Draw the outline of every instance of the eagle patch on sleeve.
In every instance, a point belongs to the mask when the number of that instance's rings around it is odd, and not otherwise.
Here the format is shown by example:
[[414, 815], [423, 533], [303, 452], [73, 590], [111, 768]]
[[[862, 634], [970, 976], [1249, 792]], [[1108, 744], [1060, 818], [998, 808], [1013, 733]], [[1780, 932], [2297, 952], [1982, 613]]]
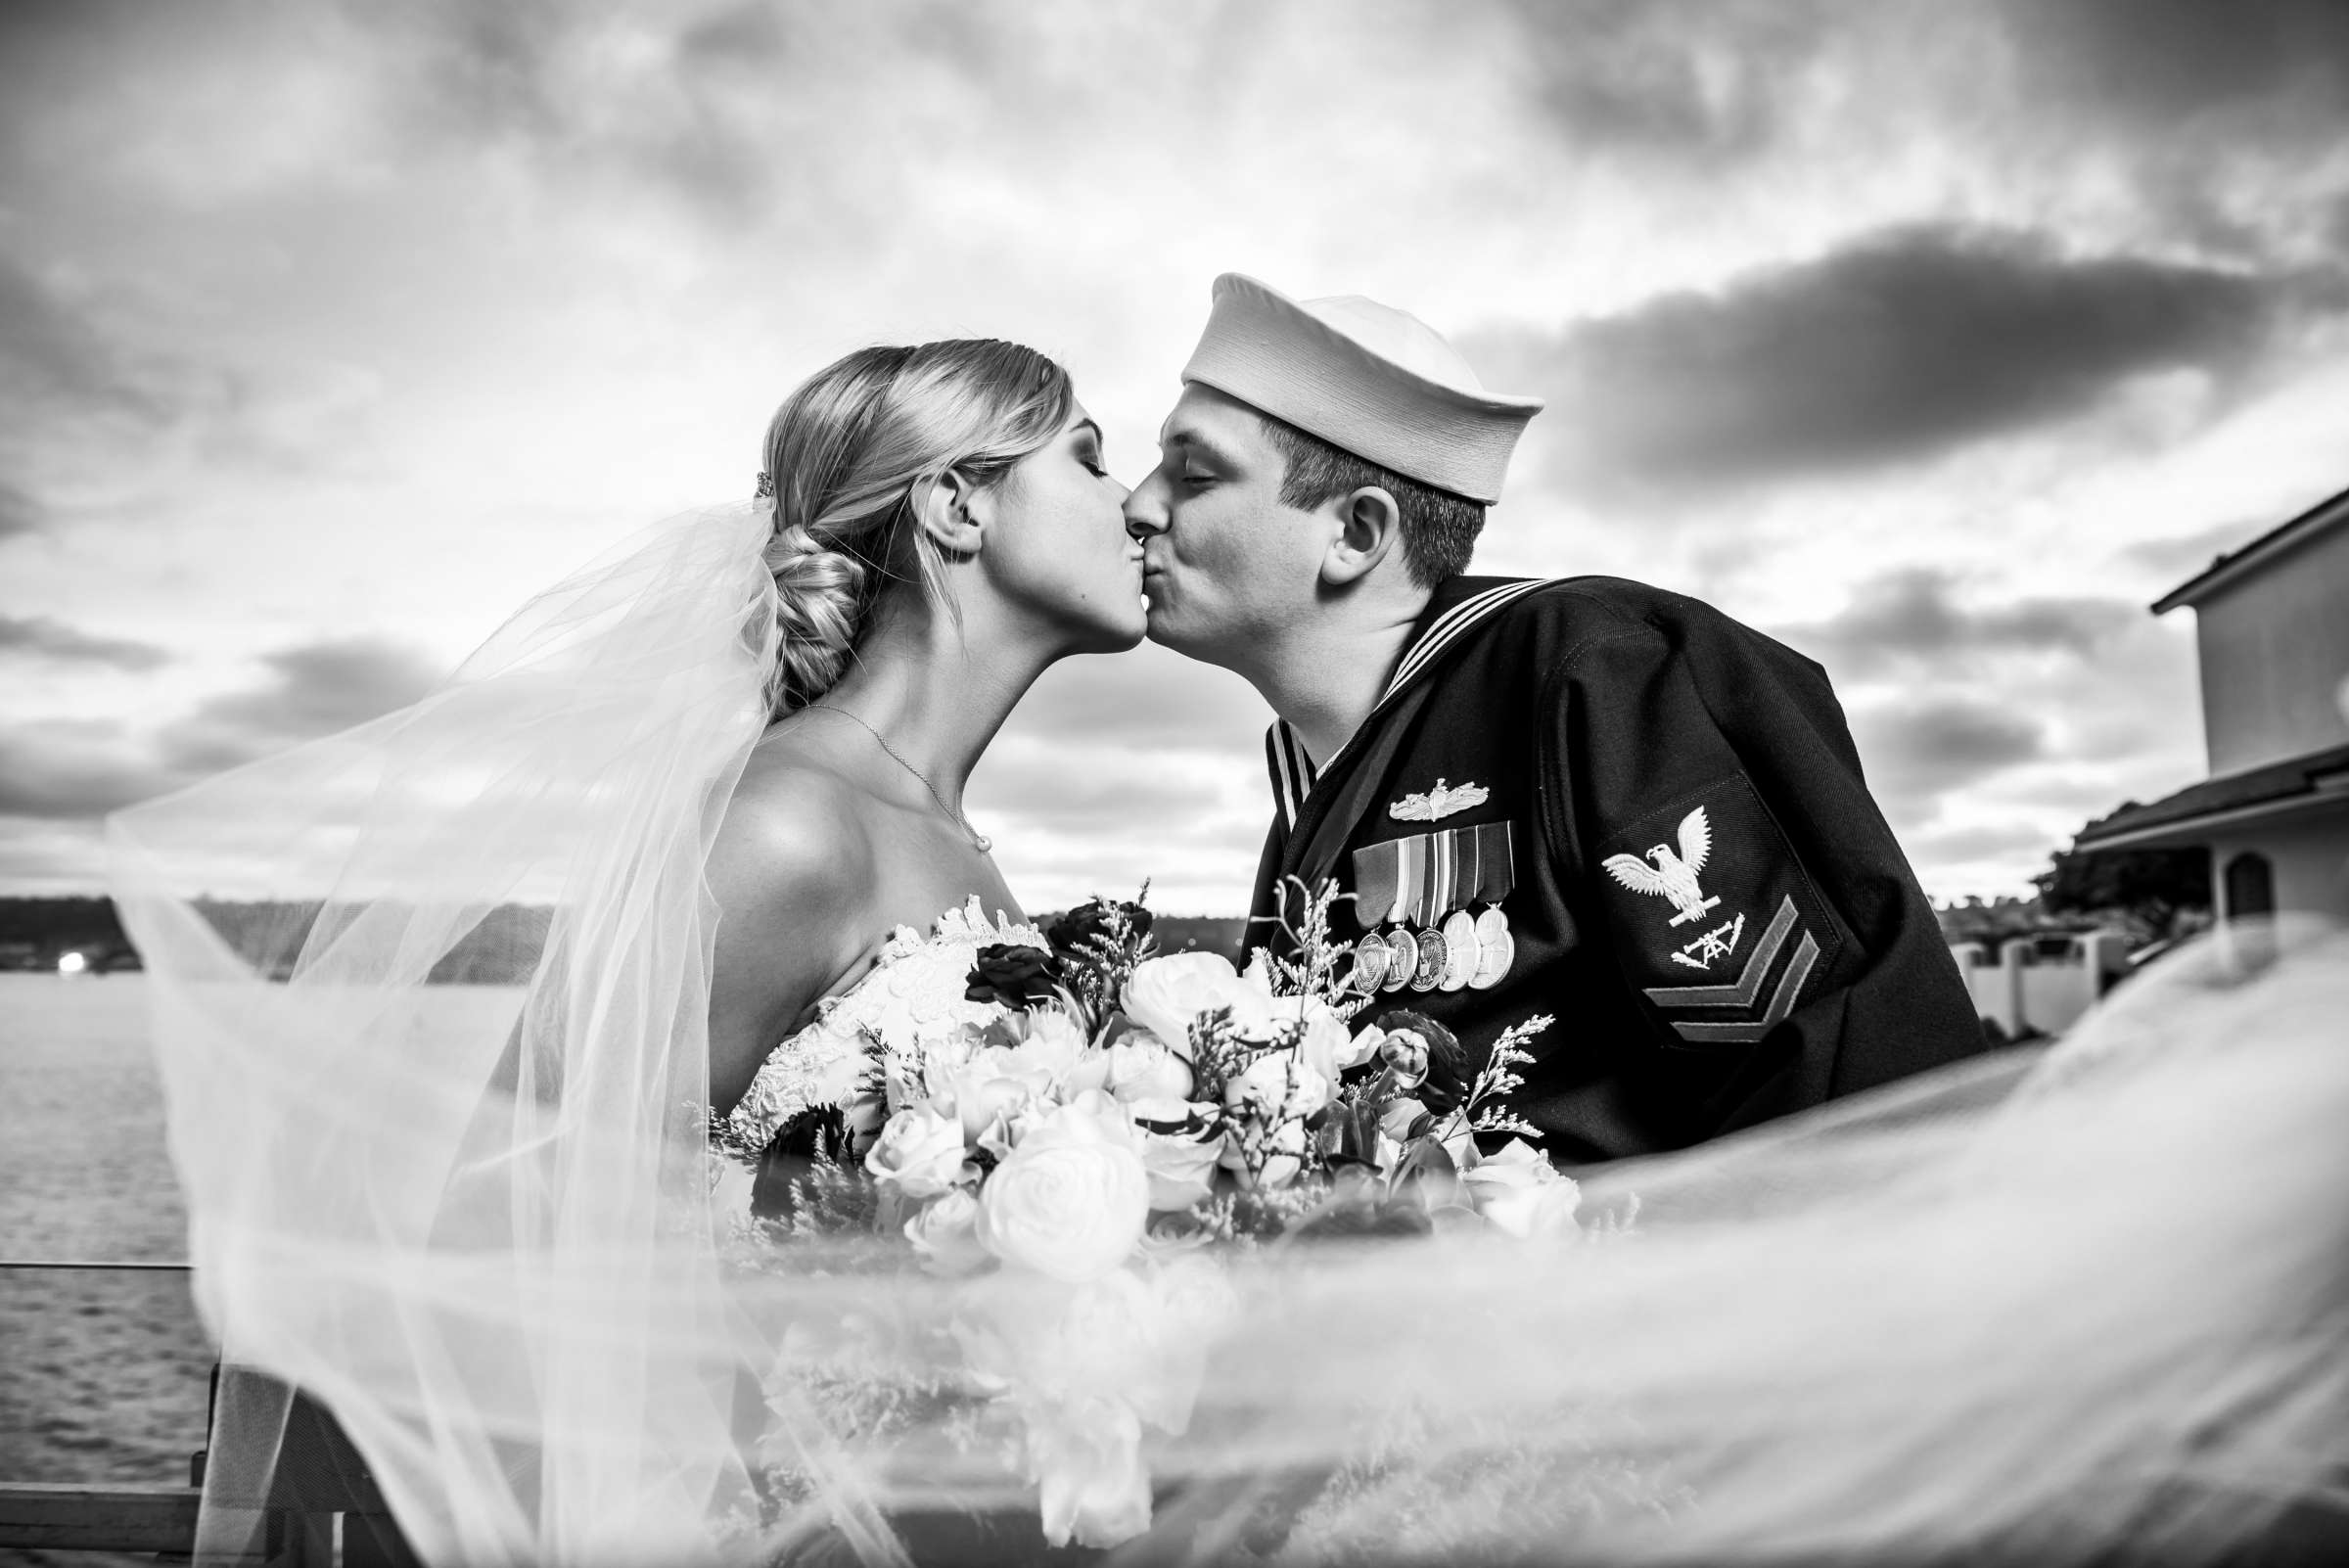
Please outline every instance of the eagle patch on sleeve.
[[1840, 924], [1825, 905], [1747, 778], [1736, 773], [1652, 811], [1599, 845], [1600, 890], [1626, 975], [1682, 1040], [1693, 1045], [1757, 1042], [1818, 989], [1842, 943]]

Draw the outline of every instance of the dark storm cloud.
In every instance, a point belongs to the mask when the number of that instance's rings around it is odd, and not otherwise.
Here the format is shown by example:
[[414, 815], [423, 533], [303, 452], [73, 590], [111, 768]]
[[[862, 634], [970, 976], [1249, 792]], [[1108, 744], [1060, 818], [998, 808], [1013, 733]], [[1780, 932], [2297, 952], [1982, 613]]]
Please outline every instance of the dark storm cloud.
[[1997, 16], [2011, 63], [2010, 92], [2017, 112], [2035, 126], [2046, 155], [2072, 161], [2091, 156], [2127, 171], [2127, 192], [2160, 222], [2213, 254], [2246, 257], [2349, 252], [2328, 214], [2348, 184], [2335, 157], [2349, 114], [2349, 5], [2332, 0], [2003, 0]]
[[1552, 397], [1549, 428], [1575, 477], [1655, 489], [1703, 489], [1806, 473], [1865, 470], [1924, 459], [1982, 438], [2051, 424], [2094, 410], [2134, 376], [2180, 368], [2225, 375], [2254, 362], [2281, 318], [2304, 305], [2339, 308], [2339, 284], [2299, 274], [2237, 271], [2133, 255], [2066, 255], [2042, 234], [1933, 224], [1877, 232], [1818, 258], [1748, 273], [1715, 292], [1666, 295], [1620, 315], [1582, 322], [1545, 341], [1490, 344], [1501, 385], [1526, 385]]
[[269, 675], [257, 685], [211, 699], [161, 730], [153, 747], [139, 745], [115, 721], [38, 720], [0, 730], [0, 816], [66, 820], [92, 818], [311, 738], [363, 722], [423, 696], [442, 672], [413, 650], [376, 639], [352, 638], [294, 646], [263, 658]]
[[[161, 730], [153, 747], [137, 745], [118, 724], [110, 721], [39, 720], [0, 731], [0, 816], [88, 819], [314, 737], [360, 723], [419, 698], [441, 672], [412, 650], [376, 639], [352, 638], [300, 645], [264, 657], [268, 676], [256, 686], [213, 698]], [[9, 645], [10, 629], [33, 625], [33, 640], [63, 641], [55, 623], [0, 622], [0, 651]], [[117, 646], [116, 660], [142, 645], [123, 643]]]
[[1954, 673], [1977, 669], [1991, 657], [2008, 653], [2063, 653], [2084, 657], [2143, 619], [2144, 607], [2139, 601], [2091, 597], [2033, 597], [2012, 599], [1976, 608], [1958, 603], [1950, 575], [1929, 566], [1891, 573], [1856, 587], [1849, 608], [1827, 621], [1771, 627], [1773, 634], [1820, 662], [1837, 680], [1876, 676], [1905, 665], [1927, 660]]
[[1852, 725], [1868, 781], [1897, 826], [1925, 818], [1937, 797], [1976, 785], [1999, 773], [2047, 755], [2045, 728], [2037, 720], [2006, 706], [1963, 697], [1942, 696], [1916, 702], [1880, 706], [1852, 715]]
[[2313, 118], [2329, 109], [2349, 108], [2349, 7], [2336, 0], [2007, 0], [2002, 8], [2025, 80], [2048, 91], [2051, 103], [2098, 110], [2167, 133], [2188, 128], [2180, 122], [2217, 111], [2248, 109], [2265, 117]]
[[161, 732], [163, 757], [173, 766], [195, 776], [232, 766], [297, 743], [364, 722], [423, 697], [445, 671], [412, 649], [380, 639], [365, 637], [326, 641], [286, 649], [263, 658], [270, 677], [256, 687], [211, 699]]
[[0, 656], [23, 655], [63, 664], [91, 664], [128, 670], [153, 669], [170, 661], [170, 655], [162, 648], [136, 640], [95, 635], [49, 617], [15, 618], [0, 613]]
[[166, 791], [185, 781], [181, 775], [128, 745], [115, 724], [69, 721], [36, 721], [0, 731], [0, 817], [89, 819]]

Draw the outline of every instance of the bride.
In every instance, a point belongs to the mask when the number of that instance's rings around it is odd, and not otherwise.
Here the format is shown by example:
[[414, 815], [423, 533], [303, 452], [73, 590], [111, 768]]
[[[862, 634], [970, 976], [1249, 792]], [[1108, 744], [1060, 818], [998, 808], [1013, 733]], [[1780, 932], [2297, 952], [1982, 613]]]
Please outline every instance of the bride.
[[[769, 428], [761, 496], [666, 523], [538, 597], [419, 705], [114, 818], [114, 895], [146, 961], [172, 1154], [187, 1200], [198, 1305], [227, 1362], [270, 1379], [222, 1383], [199, 1555], [257, 1557], [297, 1455], [285, 1402], [234, 1390], [299, 1387], [333, 1410], [415, 1547], [434, 1564], [748, 1562], [833, 1549], [902, 1563], [924, 1514], [1032, 1508], [1033, 1490], [966, 1422], [986, 1389], [953, 1383], [950, 1358], [891, 1388], [866, 1374], [892, 1346], [952, 1344], [964, 1302], [953, 1281], [871, 1270], [814, 1235], [730, 1255], [745, 1193], [712, 1175], [713, 1127], [754, 1148], [798, 1110], [832, 1098], [863, 1034], [938, 1029], [970, 1017], [961, 980], [979, 944], [1036, 939], [961, 809], [963, 784], [1021, 693], [1058, 657], [1129, 647], [1143, 631], [1139, 570], [1094, 428], [1057, 365], [1012, 344], [953, 343], [853, 353], [796, 391]], [[1204, 1354], [1190, 1423], [1153, 1452], [1162, 1524], [1121, 1554], [1155, 1561], [2216, 1560], [2294, 1520], [2337, 1532], [2349, 1460], [2349, 1141], [2343, 949], [2321, 939], [2251, 974], [2218, 948], [2137, 980], [2051, 1053], [2010, 1052], [1686, 1153], [1584, 1172], [1582, 1229], [1545, 1245], [1453, 1236], [1270, 1249], [1231, 1261], [1237, 1311]], [[739, 1393], [785, 1350], [836, 1359], [833, 1382]]]
[[1078, 400], [1065, 370], [1030, 348], [993, 341], [860, 350], [816, 374], [788, 397], [769, 426], [762, 490], [771, 490], [774, 530], [762, 555], [772, 574], [780, 634], [771, 688], [775, 720], [752, 749], [708, 859], [708, 879], [718, 907], [710, 1026], [710, 1103], [753, 1145], [822, 1092], [821, 1069], [852, 1061], [856, 1029], [874, 1023], [869, 999], [829, 1008], [907, 932], [927, 933], [945, 916], [937, 1008], [958, 1013], [975, 930], [965, 906], [974, 904], [991, 942], [1021, 918], [1017, 902], [961, 808], [965, 781], [1011, 710], [1045, 668], [1067, 655], [1127, 650], [1142, 639], [1141, 546], [1126, 534], [1125, 490], [1104, 468], [1101, 432]]

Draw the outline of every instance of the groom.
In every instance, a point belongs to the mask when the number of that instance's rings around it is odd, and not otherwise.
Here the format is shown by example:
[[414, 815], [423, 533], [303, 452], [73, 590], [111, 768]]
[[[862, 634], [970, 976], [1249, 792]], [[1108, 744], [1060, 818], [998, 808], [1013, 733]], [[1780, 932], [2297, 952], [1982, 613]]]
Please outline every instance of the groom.
[[1162, 461], [1127, 503], [1128, 530], [1143, 540], [1151, 639], [1247, 677], [1278, 715], [1267, 740], [1277, 809], [1258, 875], [1251, 942], [1281, 941], [1306, 887], [1333, 878], [1343, 893], [1334, 935], [1353, 945], [1364, 1021], [1408, 1008], [1448, 1026], [1480, 1061], [1501, 1031], [1536, 1014], [1554, 1015], [1512, 1104], [1568, 1165], [1681, 1147], [1980, 1050], [1978, 1018], [1918, 885], [1866, 786], [1837, 700], [1819, 666], [1696, 600], [1619, 578], [1510, 579], [1463, 576], [1517, 438], [1542, 402], [1488, 393], [1452, 346], [1412, 316], [1355, 296], [1298, 302], [1250, 278], [1225, 274], [1162, 436]]

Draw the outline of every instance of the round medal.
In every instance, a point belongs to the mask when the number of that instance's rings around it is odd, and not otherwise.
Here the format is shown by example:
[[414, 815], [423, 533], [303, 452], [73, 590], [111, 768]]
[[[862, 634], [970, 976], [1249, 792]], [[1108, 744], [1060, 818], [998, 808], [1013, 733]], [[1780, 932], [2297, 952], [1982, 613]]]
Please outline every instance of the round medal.
[[1442, 935], [1432, 927], [1417, 934], [1418, 963], [1409, 985], [1415, 992], [1434, 989], [1441, 984], [1449, 954], [1448, 947]]
[[1381, 982], [1382, 989], [1388, 992], [1399, 991], [1408, 984], [1417, 966], [1419, 948], [1414, 936], [1405, 928], [1399, 928], [1387, 934], [1385, 941], [1389, 953], [1389, 962]]
[[1352, 989], [1365, 997], [1377, 992], [1391, 961], [1390, 949], [1383, 938], [1374, 932], [1363, 936], [1354, 949], [1354, 965], [1350, 982]]
[[1479, 966], [1480, 949], [1476, 919], [1464, 909], [1455, 911], [1445, 920], [1442, 929], [1447, 954], [1440, 985], [1447, 992], [1458, 991], [1467, 985]]
[[1505, 977], [1514, 960], [1514, 939], [1505, 916], [1497, 905], [1486, 910], [1478, 917], [1477, 926], [1480, 943], [1480, 956], [1476, 970], [1469, 982], [1471, 989], [1484, 990], [1497, 984]]

